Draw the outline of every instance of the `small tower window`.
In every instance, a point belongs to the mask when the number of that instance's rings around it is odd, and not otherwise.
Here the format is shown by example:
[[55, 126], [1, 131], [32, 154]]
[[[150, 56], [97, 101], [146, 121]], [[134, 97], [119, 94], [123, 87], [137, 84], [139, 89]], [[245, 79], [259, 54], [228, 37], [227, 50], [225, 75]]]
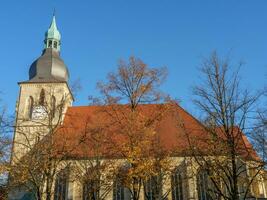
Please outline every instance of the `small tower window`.
[[52, 95], [51, 102], [51, 117], [54, 118], [55, 117], [56, 109], [56, 98], [53, 96]]
[[32, 117], [33, 108], [34, 104], [34, 101], [32, 96], [31, 95], [28, 99], [27, 109], [27, 113], [26, 118], [31, 119]]
[[40, 93], [39, 101], [39, 105], [44, 106], [45, 102], [45, 92], [43, 88]]
[[52, 48], [52, 41], [50, 39], [48, 42], [48, 48]]
[[57, 49], [57, 42], [55, 40], [54, 44], [54, 48]]

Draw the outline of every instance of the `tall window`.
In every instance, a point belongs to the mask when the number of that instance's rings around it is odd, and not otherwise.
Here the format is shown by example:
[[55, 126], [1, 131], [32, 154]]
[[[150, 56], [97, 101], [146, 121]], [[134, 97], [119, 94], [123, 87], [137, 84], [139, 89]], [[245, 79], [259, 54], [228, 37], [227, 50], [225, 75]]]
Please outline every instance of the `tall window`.
[[40, 93], [39, 101], [39, 105], [44, 106], [45, 102], [45, 92], [43, 88]]
[[200, 200], [210, 200], [212, 199], [209, 192], [209, 184], [208, 175], [206, 170], [200, 170], [197, 175], [197, 182], [198, 198]]
[[55, 200], [65, 200], [69, 199], [68, 196], [68, 190], [69, 174], [69, 169], [67, 168], [59, 172], [56, 178], [55, 188], [54, 199]]
[[51, 117], [54, 118], [55, 117], [56, 109], [56, 99], [53, 95], [51, 98]]
[[114, 182], [113, 187], [113, 200], [129, 200], [131, 199], [131, 195], [129, 189], [123, 186], [121, 179], [118, 176]]
[[99, 185], [97, 180], [86, 180], [83, 185], [83, 200], [96, 200], [98, 199], [99, 187], [98, 187]]
[[118, 180], [120, 179], [116, 179], [114, 182], [113, 187], [113, 200], [124, 200], [124, 188], [121, 183], [122, 182]]
[[172, 196], [172, 200], [183, 200], [183, 184], [182, 175], [180, 171], [180, 170], [176, 169], [178, 170], [175, 170], [171, 177], [171, 182]]
[[33, 108], [34, 104], [34, 101], [32, 96], [31, 95], [28, 99], [27, 106], [27, 113], [26, 117], [29, 119], [33, 118], [32, 117]]
[[153, 200], [160, 199], [160, 198], [162, 194], [162, 184], [161, 177], [159, 176], [152, 176], [144, 185], [145, 199], [148, 200]]

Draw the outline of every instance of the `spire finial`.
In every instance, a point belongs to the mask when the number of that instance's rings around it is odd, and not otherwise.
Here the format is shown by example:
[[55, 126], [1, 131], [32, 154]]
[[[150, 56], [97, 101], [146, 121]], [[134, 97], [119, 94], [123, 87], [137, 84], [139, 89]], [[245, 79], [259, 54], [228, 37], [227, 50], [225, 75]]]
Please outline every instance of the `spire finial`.
[[60, 41], [61, 37], [60, 33], [57, 28], [56, 21], [55, 13], [55, 9], [54, 8], [53, 14], [52, 21], [50, 25], [48, 30], [45, 35], [45, 49], [50, 48], [51, 48], [57, 51], [60, 51]]

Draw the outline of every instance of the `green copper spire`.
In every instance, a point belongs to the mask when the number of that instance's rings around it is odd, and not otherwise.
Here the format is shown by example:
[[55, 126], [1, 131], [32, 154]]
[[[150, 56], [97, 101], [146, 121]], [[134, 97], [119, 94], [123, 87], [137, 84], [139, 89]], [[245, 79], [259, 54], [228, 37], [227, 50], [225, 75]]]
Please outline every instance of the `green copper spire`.
[[60, 51], [60, 47], [61, 41], [60, 42], [61, 37], [60, 33], [57, 28], [55, 15], [53, 13], [53, 16], [51, 24], [49, 28], [45, 34], [45, 39], [44, 41], [45, 45], [45, 49], [50, 48], [51, 48], [59, 52]]

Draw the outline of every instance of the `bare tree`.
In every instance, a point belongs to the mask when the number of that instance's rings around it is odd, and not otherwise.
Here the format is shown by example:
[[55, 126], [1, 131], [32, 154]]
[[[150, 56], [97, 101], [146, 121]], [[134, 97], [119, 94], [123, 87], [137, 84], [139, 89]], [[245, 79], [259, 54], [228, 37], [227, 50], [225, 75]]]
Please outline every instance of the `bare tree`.
[[256, 120], [253, 130], [253, 134], [250, 135], [251, 141], [252, 139], [252, 144], [264, 163], [265, 165], [267, 161], [267, 114], [266, 116], [267, 112], [265, 109], [259, 109], [257, 113]]
[[251, 135], [252, 141], [255, 148], [261, 157], [266, 164], [267, 158], [267, 114], [266, 102], [267, 92], [267, 87], [266, 87], [262, 89], [261, 102], [262, 102], [259, 106], [258, 110], [257, 111], [256, 120], [254, 124], [253, 135]]
[[194, 161], [198, 164], [199, 170], [204, 170], [207, 174], [209, 178], [209, 188], [206, 188], [208, 194], [211, 199], [224, 199], [235, 200], [240, 198], [244, 199], [251, 195], [251, 191], [252, 185], [263, 168], [263, 162], [259, 158], [250, 144], [244, 134], [249, 131], [249, 120], [253, 115], [254, 108], [255, 103], [259, 96], [251, 93], [247, 90], [242, 89], [238, 72], [240, 67], [234, 72], [230, 67], [230, 61], [227, 59], [220, 59], [214, 51], [209, 58], [204, 60], [201, 69], [202, 82], [193, 88], [194, 96], [195, 96], [194, 103], [202, 113], [201, 117], [206, 119], [203, 123], [203, 133], [196, 137], [188, 129], [186, 133], [190, 147], [191, 152], [194, 157]]
[[9, 166], [10, 160], [11, 140], [10, 136], [9, 134], [11, 130], [10, 121], [7, 115], [6, 109], [3, 105], [0, 110], [0, 199], [6, 199], [7, 197], [7, 178], [10, 167]]

